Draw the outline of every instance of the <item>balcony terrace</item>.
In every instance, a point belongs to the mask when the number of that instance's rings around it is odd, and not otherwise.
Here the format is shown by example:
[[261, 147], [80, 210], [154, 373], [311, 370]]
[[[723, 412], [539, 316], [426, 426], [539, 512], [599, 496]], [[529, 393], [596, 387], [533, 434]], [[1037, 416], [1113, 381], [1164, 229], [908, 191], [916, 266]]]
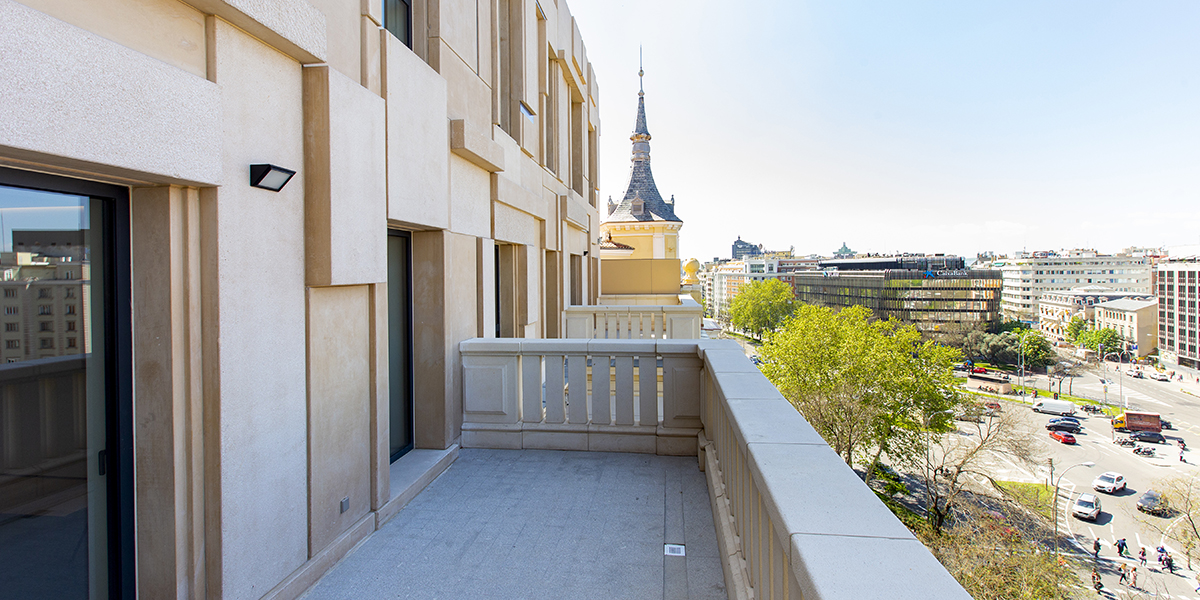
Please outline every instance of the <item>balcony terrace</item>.
[[[458, 460], [430, 484], [420, 478], [379, 517], [380, 526], [309, 592], [308, 598], [363, 597], [777, 598], [781, 599], [970, 598], [960, 586], [829, 447], [732, 342], [699, 340], [479, 339], [462, 342], [464, 398], [462, 447], [427, 459], [442, 464]], [[663, 544], [683, 544], [684, 556], [669, 556]], [[393, 487], [406, 477], [394, 472]]]

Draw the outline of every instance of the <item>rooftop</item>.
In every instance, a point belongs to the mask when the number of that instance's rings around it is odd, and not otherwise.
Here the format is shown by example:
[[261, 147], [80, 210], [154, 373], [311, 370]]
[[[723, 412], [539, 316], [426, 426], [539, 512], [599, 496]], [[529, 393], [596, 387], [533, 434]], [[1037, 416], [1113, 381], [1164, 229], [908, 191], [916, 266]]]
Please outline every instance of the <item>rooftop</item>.
[[1099, 303], [1094, 306], [1110, 310], [1131, 311], [1136, 311], [1153, 306], [1157, 305], [1157, 300], [1137, 300], [1126, 298]]

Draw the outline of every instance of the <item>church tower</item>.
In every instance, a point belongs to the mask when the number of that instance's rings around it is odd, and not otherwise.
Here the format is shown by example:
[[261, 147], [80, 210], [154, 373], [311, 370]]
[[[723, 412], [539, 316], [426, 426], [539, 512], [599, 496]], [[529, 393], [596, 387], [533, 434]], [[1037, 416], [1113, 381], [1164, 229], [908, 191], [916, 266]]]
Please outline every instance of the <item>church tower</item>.
[[[632, 252], [622, 252], [620, 258], [641, 259], [678, 259], [678, 235], [683, 223], [674, 213], [674, 197], [664, 201], [657, 188], [651, 171], [650, 146], [651, 135], [648, 130], [645, 110], [644, 87], [640, 83], [637, 114], [634, 131], [631, 137], [632, 149], [630, 176], [625, 194], [620, 202], [615, 202], [609, 197], [607, 216], [601, 221], [600, 232], [603, 237], [624, 248], [632, 248]], [[644, 71], [639, 67], [639, 80], [644, 76]]]

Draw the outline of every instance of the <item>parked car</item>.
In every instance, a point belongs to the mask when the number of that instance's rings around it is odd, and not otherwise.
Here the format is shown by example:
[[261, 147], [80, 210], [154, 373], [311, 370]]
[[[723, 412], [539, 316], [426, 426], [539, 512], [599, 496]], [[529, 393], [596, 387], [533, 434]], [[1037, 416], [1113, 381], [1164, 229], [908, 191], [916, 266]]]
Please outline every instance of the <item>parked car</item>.
[[1082, 429], [1078, 423], [1066, 422], [1051, 422], [1045, 426], [1047, 430], [1052, 431], [1067, 432], [1075, 434], [1080, 433]]
[[1108, 493], [1114, 493], [1126, 489], [1126, 482], [1124, 476], [1116, 472], [1106, 472], [1095, 478], [1091, 485], [1095, 490]]
[[1076, 444], [1076, 439], [1072, 434], [1059, 431], [1051, 431], [1049, 434], [1050, 438], [1065, 444]]
[[1170, 381], [1170, 376], [1164, 372], [1152, 371], [1149, 378], [1159, 381]]
[[1153, 490], [1149, 490], [1142, 495], [1138, 500], [1136, 505], [1138, 510], [1144, 512], [1160, 516], [1166, 516], [1170, 511], [1168, 501], [1158, 492]]
[[1095, 521], [1101, 512], [1101, 501], [1095, 494], [1080, 494], [1072, 508], [1072, 514], [1077, 518], [1086, 520]]
[[1167, 420], [1163, 419], [1160, 418], [1160, 424], [1163, 430], [1164, 429], [1173, 429], [1173, 426], [1171, 422]]
[[1166, 439], [1161, 433], [1142, 431], [1137, 431], [1130, 434], [1130, 438], [1136, 441], [1141, 442], [1164, 444], [1166, 443]]
[[986, 409], [994, 412], [998, 412], [1002, 410], [1002, 407], [1000, 403], [996, 401], [987, 401], [984, 405]]
[[987, 373], [987, 369], [982, 367], [975, 367], [971, 368], [971, 373], [978, 374], [985, 374]]
[[1081, 425], [1081, 419], [1074, 417], [1055, 417], [1048, 420], [1048, 423], [1058, 423], [1062, 422], [1073, 423], [1077, 425]]

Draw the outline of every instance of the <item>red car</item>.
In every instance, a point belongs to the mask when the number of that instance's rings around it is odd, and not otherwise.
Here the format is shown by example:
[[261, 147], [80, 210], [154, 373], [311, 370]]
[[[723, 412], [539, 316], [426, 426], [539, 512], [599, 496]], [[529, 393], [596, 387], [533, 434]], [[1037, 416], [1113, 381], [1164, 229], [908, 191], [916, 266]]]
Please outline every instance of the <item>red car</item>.
[[983, 374], [987, 373], [987, 369], [982, 367], [975, 367], [971, 369], [972, 374], [973, 373], [979, 374]]
[[1061, 431], [1051, 431], [1049, 434], [1050, 438], [1058, 441], [1064, 444], [1076, 444], [1076, 439], [1072, 434]]

